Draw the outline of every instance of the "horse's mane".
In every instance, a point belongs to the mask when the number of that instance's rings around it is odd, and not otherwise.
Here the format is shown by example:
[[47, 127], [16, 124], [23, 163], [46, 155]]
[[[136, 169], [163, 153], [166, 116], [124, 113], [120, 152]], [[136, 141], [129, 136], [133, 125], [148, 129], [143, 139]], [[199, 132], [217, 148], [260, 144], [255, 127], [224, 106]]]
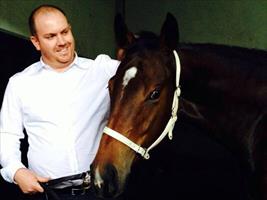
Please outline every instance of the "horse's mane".
[[[237, 67], [242, 67], [239, 69], [246, 70], [251, 70], [252, 65], [255, 71], [259, 67], [263, 76], [267, 73], [267, 67], [265, 67], [267, 60], [267, 51], [253, 48], [248, 48], [237, 46], [233, 46], [221, 44], [203, 43], [178, 43], [178, 49], [184, 49], [196, 52], [203, 52], [215, 55], [219, 58], [227, 60], [233, 63]], [[136, 42], [128, 47], [128, 50], [132, 49], [136, 50], [136, 48], [141, 49], [152, 49], [160, 47], [160, 43], [159, 36], [153, 32], [149, 31], [141, 31], [135, 34]], [[262, 73], [262, 69], [265, 73]], [[232, 67], [232, 65], [229, 66]]]
[[[198, 79], [205, 77], [208, 82], [206, 82], [208, 88], [214, 88], [214, 91], [220, 91], [224, 94], [228, 94], [233, 99], [252, 102], [262, 105], [266, 105], [267, 95], [267, 66], [266, 68], [267, 60], [267, 52], [263, 50], [240, 47], [215, 44], [180, 44], [178, 48], [183, 51], [191, 52], [192, 55], [189, 59], [194, 59], [196, 63], [194, 80], [197, 82], [204, 82]], [[194, 87], [198, 88], [199, 83]]]
[[135, 34], [134, 42], [127, 47], [126, 50], [127, 53], [138, 52], [148, 50], [158, 49], [159, 47], [159, 37], [154, 33], [150, 31], [141, 31]]
[[219, 57], [219, 56], [239, 65], [243, 69], [247, 67], [252, 68], [261, 67], [261, 70], [265, 70], [267, 73], [267, 67], [264, 66], [267, 64], [267, 51], [253, 48], [248, 48], [236, 46], [225, 45], [221, 44], [201, 43], [181, 43], [178, 48], [185, 49], [186, 49], [197, 52], [201, 52], [205, 51], [206, 53], [210, 53]]

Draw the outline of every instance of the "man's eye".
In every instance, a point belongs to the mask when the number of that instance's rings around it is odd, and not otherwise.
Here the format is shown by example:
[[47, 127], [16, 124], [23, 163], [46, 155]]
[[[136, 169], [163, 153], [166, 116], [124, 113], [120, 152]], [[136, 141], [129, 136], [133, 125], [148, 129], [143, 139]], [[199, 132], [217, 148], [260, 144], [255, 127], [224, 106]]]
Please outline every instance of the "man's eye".
[[68, 34], [68, 30], [67, 30], [63, 32], [63, 36], [64, 35]]
[[55, 36], [52, 35], [49, 35], [49, 36], [44, 37], [47, 39], [51, 39]]

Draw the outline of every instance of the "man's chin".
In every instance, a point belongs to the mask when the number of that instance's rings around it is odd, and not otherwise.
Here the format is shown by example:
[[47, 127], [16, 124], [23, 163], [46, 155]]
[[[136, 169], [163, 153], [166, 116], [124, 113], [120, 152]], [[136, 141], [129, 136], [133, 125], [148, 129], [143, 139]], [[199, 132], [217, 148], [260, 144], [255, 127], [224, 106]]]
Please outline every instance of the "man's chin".
[[74, 58], [72, 55], [72, 57], [70, 56], [62, 56], [57, 60], [63, 64], [69, 64], [67, 63], [71, 64], [73, 62]]

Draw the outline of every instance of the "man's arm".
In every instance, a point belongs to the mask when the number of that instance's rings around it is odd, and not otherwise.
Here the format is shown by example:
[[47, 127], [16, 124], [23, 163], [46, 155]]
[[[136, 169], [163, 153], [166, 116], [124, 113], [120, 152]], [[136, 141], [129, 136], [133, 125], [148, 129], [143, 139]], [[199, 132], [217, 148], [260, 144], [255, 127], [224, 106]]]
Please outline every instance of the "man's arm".
[[20, 140], [24, 137], [23, 128], [23, 117], [22, 113], [21, 104], [16, 86], [13, 81], [15, 80], [10, 79], [6, 89], [2, 106], [0, 116], [0, 164], [2, 165], [1, 174], [4, 179], [9, 182], [13, 182], [17, 184], [24, 193], [28, 193], [43, 192], [43, 188], [40, 186], [39, 182], [46, 182], [50, 179], [41, 177], [26, 168], [21, 161]]
[[8, 83], [5, 93], [2, 105], [0, 116], [0, 164], [2, 165], [1, 174], [5, 180], [9, 182], [13, 182], [13, 179], [16, 171], [20, 168], [25, 168], [21, 161], [20, 143], [20, 139], [24, 137], [22, 121], [22, 115], [20, 106], [20, 102], [16, 88], [14, 82], [11, 77]]

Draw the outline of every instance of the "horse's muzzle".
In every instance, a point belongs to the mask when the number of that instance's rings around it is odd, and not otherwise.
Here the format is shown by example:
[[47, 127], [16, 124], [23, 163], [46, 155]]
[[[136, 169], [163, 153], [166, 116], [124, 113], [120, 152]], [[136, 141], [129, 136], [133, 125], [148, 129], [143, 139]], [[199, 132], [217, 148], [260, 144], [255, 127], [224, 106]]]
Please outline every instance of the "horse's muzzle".
[[118, 178], [118, 174], [116, 169], [113, 165], [107, 164], [104, 169], [102, 173], [100, 174], [99, 170], [95, 168], [92, 165], [91, 168], [92, 172], [91, 177], [92, 186], [95, 193], [98, 197], [105, 198], [112, 198], [116, 197], [121, 194], [122, 189], [121, 191], [120, 184]]

